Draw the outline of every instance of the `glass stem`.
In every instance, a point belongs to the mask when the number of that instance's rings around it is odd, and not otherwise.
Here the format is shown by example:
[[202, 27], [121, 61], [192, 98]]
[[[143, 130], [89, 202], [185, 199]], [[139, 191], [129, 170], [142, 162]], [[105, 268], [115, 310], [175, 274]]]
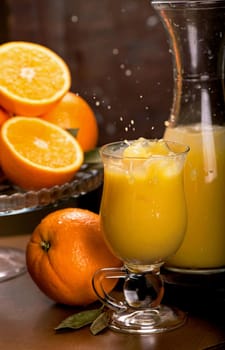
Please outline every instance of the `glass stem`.
[[139, 273], [130, 273], [128, 274], [124, 284], [124, 294], [126, 302], [130, 307], [135, 308], [154, 308], [160, 305], [162, 299], [164, 294], [164, 286], [162, 278], [161, 278], [159, 269], [153, 271], [137, 274]]

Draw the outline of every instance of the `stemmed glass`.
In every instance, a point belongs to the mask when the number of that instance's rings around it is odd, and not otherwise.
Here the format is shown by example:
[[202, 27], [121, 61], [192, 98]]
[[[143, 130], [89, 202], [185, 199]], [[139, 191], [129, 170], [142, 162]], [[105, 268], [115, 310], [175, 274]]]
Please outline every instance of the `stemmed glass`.
[[[114, 330], [127, 333], [135, 333], [144, 334], [161, 332], [177, 328], [185, 322], [186, 315], [183, 311], [161, 304], [164, 292], [163, 280], [160, 276], [160, 268], [166, 259], [174, 254], [181, 244], [184, 237], [186, 225], [186, 207], [183, 183], [183, 169], [186, 156], [189, 150], [189, 146], [163, 140], [148, 140], [141, 138], [135, 141], [124, 141], [112, 143], [102, 147], [101, 156], [104, 166], [104, 181], [100, 212], [101, 224], [106, 242], [115, 255], [124, 261], [124, 268], [104, 268], [97, 271], [93, 277], [93, 287], [100, 300], [112, 310], [109, 328]], [[113, 294], [107, 294], [104, 288], [105, 279], [123, 279], [123, 297]]]

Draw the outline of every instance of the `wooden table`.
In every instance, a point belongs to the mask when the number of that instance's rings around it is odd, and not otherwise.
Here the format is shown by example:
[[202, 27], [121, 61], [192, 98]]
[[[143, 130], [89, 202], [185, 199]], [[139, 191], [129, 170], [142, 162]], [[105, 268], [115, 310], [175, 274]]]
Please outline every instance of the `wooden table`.
[[[189, 311], [188, 319], [185, 325], [177, 330], [161, 334], [157, 334], [141, 336], [116, 333], [108, 330], [96, 336], [91, 335], [88, 327], [82, 329], [78, 331], [56, 334], [54, 328], [66, 317], [77, 311], [76, 309], [56, 304], [41, 293], [30, 277], [28, 272], [19, 277], [0, 283], [0, 349], [9, 350], [31, 350], [50, 349], [54, 350], [63, 349], [69, 350], [80, 349], [96, 349], [131, 350], [146, 349], [157, 350], [161, 349], [170, 350], [202, 350], [217, 344], [223, 344], [213, 349], [225, 349], [225, 323], [224, 304], [217, 311], [218, 315], [205, 312], [198, 312]], [[30, 235], [18, 235], [20, 236], [2, 237], [0, 240], [0, 246], [4, 245], [25, 248]], [[213, 298], [208, 300], [208, 305], [205, 305], [205, 311], [215, 302]]]

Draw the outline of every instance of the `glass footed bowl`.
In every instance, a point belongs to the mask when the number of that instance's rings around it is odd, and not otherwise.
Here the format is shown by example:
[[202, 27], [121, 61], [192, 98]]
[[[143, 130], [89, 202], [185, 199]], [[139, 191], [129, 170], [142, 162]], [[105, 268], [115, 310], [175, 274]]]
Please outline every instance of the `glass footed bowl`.
[[101, 163], [84, 163], [71, 181], [64, 184], [55, 186], [50, 188], [46, 188], [36, 191], [25, 191], [20, 188], [15, 186], [6, 179], [0, 183], [0, 216], [2, 216], [20, 212], [24, 210], [32, 210], [44, 207], [50, 204], [54, 204], [60, 200], [65, 200], [74, 197], [78, 197], [96, 189], [102, 184], [103, 178], [103, 171]]

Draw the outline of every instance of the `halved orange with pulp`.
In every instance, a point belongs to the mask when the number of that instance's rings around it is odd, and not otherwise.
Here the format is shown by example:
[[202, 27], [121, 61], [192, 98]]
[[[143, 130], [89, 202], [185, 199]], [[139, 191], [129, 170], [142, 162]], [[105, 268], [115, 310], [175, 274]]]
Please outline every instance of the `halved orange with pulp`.
[[32, 189], [36, 190], [45, 187], [51, 187], [55, 185], [59, 185], [71, 180], [76, 172], [82, 164], [83, 160], [83, 152], [78, 142], [70, 133], [55, 125], [39, 118], [18, 117], [9, 118], [3, 125], [1, 129], [0, 139], [1, 161], [2, 168], [8, 179], [20, 187], [26, 189]]
[[58, 102], [70, 88], [71, 84], [71, 77], [69, 69], [64, 60], [54, 52], [46, 47], [35, 43], [15, 41], [0, 45], [0, 105], [9, 111], [16, 115], [33, 116], [38, 116], [46, 112]]

